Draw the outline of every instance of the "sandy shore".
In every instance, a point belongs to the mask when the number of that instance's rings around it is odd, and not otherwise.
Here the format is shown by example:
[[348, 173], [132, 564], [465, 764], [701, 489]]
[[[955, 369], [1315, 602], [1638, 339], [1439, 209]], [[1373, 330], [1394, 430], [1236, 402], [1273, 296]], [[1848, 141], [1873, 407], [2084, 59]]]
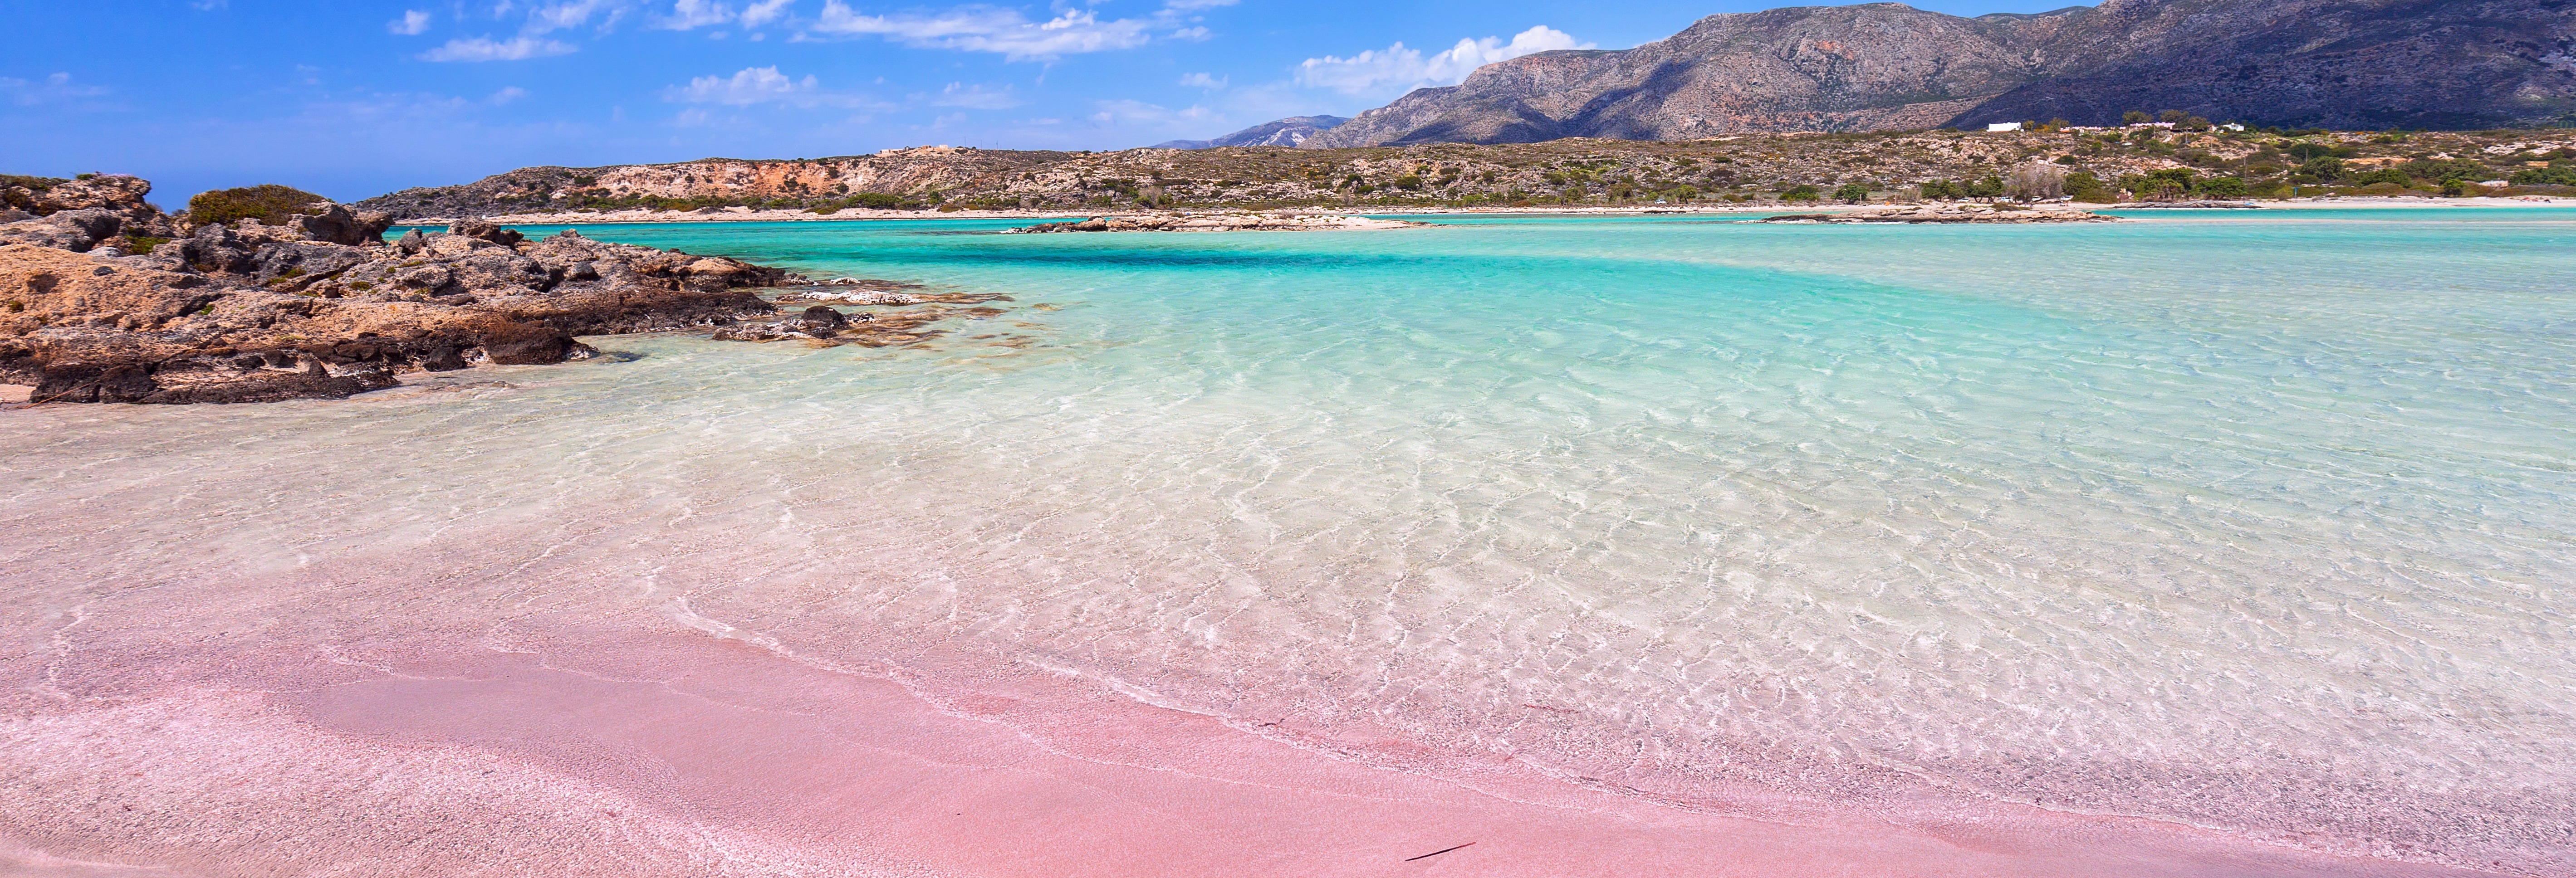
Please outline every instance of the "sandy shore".
[[[541, 212], [498, 215], [487, 218], [505, 225], [588, 225], [629, 223], [903, 221], [984, 219], [1047, 220], [1164, 215], [1157, 211], [1135, 210], [1076, 211], [1015, 209], [1011, 210], [912, 211], [853, 208], [822, 216], [800, 209], [725, 208], [713, 211], [673, 211]], [[1446, 215], [1615, 215], [1682, 214], [1734, 215], [1863, 210], [1887, 206], [1819, 203], [1750, 205], [1728, 204], [1650, 205], [1583, 207], [1553, 206], [1511, 207], [1398, 207], [1296, 208], [1259, 212], [1298, 215], [1441, 216]], [[2476, 207], [2480, 208], [2576, 207], [2576, 198], [2536, 196], [2439, 198], [2369, 196], [2307, 198], [2237, 202], [2263, 209]], [[436, 226], [451, 223], [457, 218], [414, 218], [401, 226]], [[2113, 205], [2040, 204], [2041, 208], [2106, 209]], [[1203, 210], [1188, 213], [1214, 215], [1246, 211]]]
[[[1122, 876], [1660, 876], [1902, 875], [2423, 876], [2472, 874], [2444, 868], [2321, 856], [2165, 823], [2005, 805], [1830, 815], [1794, 801], [1662, 802], [1608, 782], [1552, 777], [1540, 766], [1508, 758], [1441, 772], [1402, 768], [1416, 754], [1350, 730], [1331, 737], [1141, 705], [1098, 685], [1033, 670], [1001, 671], [969, 655], [907, 649], [903, 665], [857, 668], [803, 659], [679, 604], [661, 620], [522, 619], [486, 633], [445, 627], [314, 647], [258, 633], [155, 648], [151, 683], [125, 678], [135, 666], [55, 654], [40, 678], [11, 681], [51, 696], [0, 719], [0, 871], [12, 874], [145, 875], [317, 874], [364, 861], [372, 874]], [[136, 616], [118, 612], [78, 636], [85, 651], [181, 633], [129, 629]], [[208, 598], [238, 592], [212, 583], [178, 590]], [[1768, 818], [1718, 817], [1709, 805]]]

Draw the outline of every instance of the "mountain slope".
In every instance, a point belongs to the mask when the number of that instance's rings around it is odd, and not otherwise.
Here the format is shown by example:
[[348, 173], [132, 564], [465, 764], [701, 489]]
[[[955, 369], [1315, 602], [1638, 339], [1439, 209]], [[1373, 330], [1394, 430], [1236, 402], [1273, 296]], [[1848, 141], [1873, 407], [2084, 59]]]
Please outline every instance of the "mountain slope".
[[1258, 125], [1208, 140], [1174, 140], [1156, 144], [1151, 148], [1196, 149], [1236, 146], [1298, 146], [1314, 135], [1350, 121], [1343, 117], [1324, 115], [1290, 117]]
[[1567, 136], [1675, 140], [1751, 131], [1878, 130], [2050, 118], [2112, 124], [2127, 110], [2181, 109], [2213, 118], [2299, 126], [2472, 128], [2545, 122], [2576, 109], [2576, 28], [2565, 0], [2112, 0], [2098, 8], [1961, 18], [1890, 3], [1709, 16], [1671, 38], [1625, 50], [1544, 52], [1481, 67], [1458, 86], [1418, 90], [1303, 144], [1332, 147], [1442, 142], [1525, 142]]

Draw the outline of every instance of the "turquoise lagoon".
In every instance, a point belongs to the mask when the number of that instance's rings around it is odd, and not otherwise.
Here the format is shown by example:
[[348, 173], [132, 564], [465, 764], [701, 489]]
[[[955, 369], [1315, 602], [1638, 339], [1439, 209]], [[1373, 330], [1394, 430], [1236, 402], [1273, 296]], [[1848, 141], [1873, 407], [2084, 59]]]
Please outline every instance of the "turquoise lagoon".
[[[2546, 874], [2576, 863], [2576, 210], [2141, 212], [2124, 224], [2045, 227], [1778, 227], [1707, 217], [1451, 217], [1399, 232], [999, 236], [997, 220], [579, 227], [583, 235], [955, 291], [1007, 293], [1007, 311], [911, 349], [728, 344], [680, 334], [590, 339], [611, 356], [568, 366], [463, 372], [343, 403], [88, 414], [90, 443], [119, 435], [145, 449], [108, 467], [125, 485], [85, 495], [143, 503], [184, 470], [197, 497], [241, 489], [257, 524], [120, 532], [113, 568], [148, 580], [456, 538], [547, 545], [496, 559], [451, 558], [446, 575], [595, 577], [601, 604], [682, 605], [801, 655], [891, 655], [848, 627], [958, 645], [1201, 714], [1383, 730], [1432, 755], [1508, 751], [1560, 775], [1695, 802], [1750, 785], [1832, 808], [1953, 797], [2150, 818], [2322, 850]], [[84, 452], [14, 415], [16, 500]], [[212, 539], [231, 548], [163, 569], [143, 561], [157, 543]], [[227, 455], [253, 446], [294, 473]]]

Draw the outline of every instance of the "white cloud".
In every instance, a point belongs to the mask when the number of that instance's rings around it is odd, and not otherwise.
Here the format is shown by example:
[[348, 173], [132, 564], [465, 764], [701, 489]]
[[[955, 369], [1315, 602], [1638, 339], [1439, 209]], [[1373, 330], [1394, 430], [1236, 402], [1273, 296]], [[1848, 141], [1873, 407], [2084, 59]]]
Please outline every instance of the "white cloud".
[[745, 28], [758, 27], [783, 18], [792, 0], [761, 0], [745, 7], [740, 16], [740, 22]]
[[524, 89], [516, 86], [506, 86], [490, 96], [486, 102], [496, 106], [508, 104], [526, 96], [528, 92]]
[[1229, 77], [1216, 77], [1204, 72], [1195, 72], [1184, 75], [1179, 81], [1180, 86], [1207, 89], [1222, 89], [1226, 87]]
[[689, 85], [666, 90], [665, 98], [675, 102], [745, 106], [772, 103], [798, 107], [834, 106], [843, 107], [871, 106], [870, 102], [858, 96], [822, 91], [816, 77], [809, 75], [799, 80], [785, 75], [774, 66], [743, 69], [729, 77], [711, 76], [693, 78]]
[[56, 72], [36, 82], [16, 78], [0, 77], [0, 95], [6, 95], [11, 102], [25, 107], [61, 100], [103, 96], [110, 91], [106, 87], [73, 85], [71, 75], [66, 72]]
[[428, 29], [431, 19], [431, 13], [415, 10], [407, 10], [401, 19], [387, 23], [387, 30], [391, 33], [399, 35], [419, 35]]
[[1186, 28], [1178, 29], [1167, 35], [1170, 39], [1186, 41], [1202, 41], [1210, 37], [1210, 30], [1203, 26], [1193, 26]]
[[991, 110], [1006, 109], [1022, 104], [1008, 86], [996, 90], [982, 85], [969, 85], [953, 82], [943, 88], [941, 95], [930, 102], [935, 105]]
[[1168, 10], [1181, 11], [1191, 11], [1235, 5], [1239, 0], [1165, 0], [1164, 8]]
[[558, 41], [521, 37], [506, 41], [495, 41], [486, 37], [459, 38], [419, 56], [423, 60], [438, 62], [474, 62], [529, 59], [567, 54], [577, 51], [576, 47]]
[[874, 16], [858, 14], [840, 0], [827, 0], [822, 14], [813, 27], [816, 32], [844, 35], [880, 35], [912, 46], [1003, 54], [1008, 60], [1050, 60], [1064, 55], [1132, 48], [1148, 43], [1150, 31], [1169, 22], [1146, 19], [1100, 20], [1091, 10], [1068, 10], [1046, 22], [1032, 22], [1017, 10], [971, 5], [929, 15]]
[[1419, 87], [1456, 84], [1480, 66], [1542, 51], [1591, 47], [1589, 43], [1578, 44], [1569, 34], [1539, 25], [1515, 35], [1507, 44], [1496, 37], [1462, 39], [1449, 50], [1428, 56], [1399, 42], [1383, 50], [1367, 50], [1347, 59], [1330, 55], [1301, 62], [1295, 78], [1300, 85], [1332, 89], [1347, 94], [1400, 94]]
[[188, 4], [193, 8], [200, 11], [216, 11], [228, 8], [228, 0], [193, 0]]
[[600, 26], [606, 28], [626, 12], [625, 0], [565, 0], [532, 8], [522, 32], [529, 35], [542, 35], [553, 31], [580, 27], [588, 23], [592, 17], [605, 12]]
[[730, 5], [712, 0], [676, 0], [672, 14], [661, 19], [655, 26], [672, 30], [690, 30], [698, 27], [724, 24], [734, 20], [735, 14]]

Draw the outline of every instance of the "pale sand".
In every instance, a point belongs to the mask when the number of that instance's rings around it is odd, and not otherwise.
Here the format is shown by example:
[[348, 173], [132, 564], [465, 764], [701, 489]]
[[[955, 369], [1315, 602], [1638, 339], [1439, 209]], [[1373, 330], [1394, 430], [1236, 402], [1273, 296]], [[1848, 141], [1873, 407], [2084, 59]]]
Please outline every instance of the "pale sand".
[[[375, 630], [375, 647], [269, 640], [254, 632], [131, 631], [108, 639], [153, 653], [152, 661], [81, 662], [57, 649], [43, 669], [19, 665], [20, 702], [0, 723], [0, 875], [427, 875], [1482, 876], [2435, 876], [2473, 872], [2315, 855], [2168, 824], [2002, 805], [1946, 815], [1828, 817], [1786, 802], [1787, 823], [1722, 817], [1540, 775], [1511, 759], [1441, 777], [1370, 767], [1370, 741], [1292, 746], [1295, 733], [1152, 707], [1046, 673], [978, 674], [972, 691], [816, 666], [666, 622], [653, 631], [567, 620], [512, 624], [468, 641], [404, 634], [400, 611], [353, 624]], [[973, 664], [935, 650], [913, 651], [912, 668]]]

